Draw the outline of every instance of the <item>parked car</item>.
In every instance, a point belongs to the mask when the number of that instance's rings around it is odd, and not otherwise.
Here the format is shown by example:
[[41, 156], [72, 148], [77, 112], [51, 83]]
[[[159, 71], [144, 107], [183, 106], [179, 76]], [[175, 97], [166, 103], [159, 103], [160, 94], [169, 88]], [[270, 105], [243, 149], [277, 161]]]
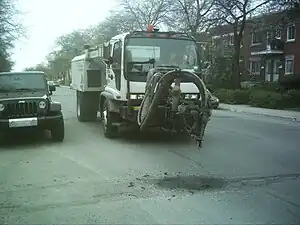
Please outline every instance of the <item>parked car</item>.
[[[6, 72], [0, 73], [0, 119], [0, 143], [6, 140], [1, 137], [10, 130], [14, 130], [20, 128], [36, 128], [42, 130], [50, 130], [52, 139], [55, 141], [62, 142], [65, 135], [63, 115], [61, 109], [61, 103], [52, 100], [50, 96], [53, 89], [45, 85], [46, 80], [44, 72], [36, 71], [29, 71], [25, 72]], [[19, 82], [14, 82], [16, 80]]]
[[56, 91], [56, 86], [54, 81], [47, 81], [49, 87], [49, 91], [51, 95], [53, 92], [54, 91]]
[[56, 87], [59, 87], [60, 86], [60, 82], [59, 81], [55, 81], [54, 83]]

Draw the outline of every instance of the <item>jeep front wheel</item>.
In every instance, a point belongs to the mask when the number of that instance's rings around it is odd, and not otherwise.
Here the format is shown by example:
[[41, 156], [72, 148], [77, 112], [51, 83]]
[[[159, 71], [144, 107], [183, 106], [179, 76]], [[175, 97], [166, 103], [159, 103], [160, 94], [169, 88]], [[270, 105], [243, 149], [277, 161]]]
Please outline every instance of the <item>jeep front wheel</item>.
[[53, 126], [50, 131], [51, 131], [51, 136], [53, 141], [58, 142], [62, 142], [64, 140], [65, 134], [64, 121], [62, 113], [60, 111], [59, 115], [60, 113], [60, 118], [55, 121], [52, 125]]

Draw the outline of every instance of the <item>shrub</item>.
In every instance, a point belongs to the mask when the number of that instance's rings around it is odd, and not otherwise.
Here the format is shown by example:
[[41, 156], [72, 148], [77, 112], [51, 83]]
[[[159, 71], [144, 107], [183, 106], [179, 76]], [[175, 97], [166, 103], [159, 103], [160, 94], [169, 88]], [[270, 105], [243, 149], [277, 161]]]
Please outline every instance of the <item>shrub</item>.
[[234, 104], [248, 104], [249, 100], [250, 94], [251, 93], [249, 89], [238, 89], [234, 90], [232, 94], [233, 94]]
[[248, 104], [250, 91], [249, 90], [239, 89], [234, 90], [228, 89], [220, 89], [215, 91], [214, 90], [214, 95], [219, 98], [220, 102], [221, 102], [229, 104]]
[[266, 83], [262, 83], [259, 87], [256, 88], [272, 92], [279, 92], [280, 90], [280, 85], [276, 82], [271, 82], [273, 83], [268, 82], [264, 82]]
[[300, 90], [290, 90], [284, 93], [280, 93], [268, 90], [257, 88], [252, 88], [250, 89], [239, 89], [235, 90], [227, 89], [223, 89], [215, 90], [213, 94], [219, 98], [220, 102], [228, 104], [246, 104], [255, 107], [278, 109], [296, 108], [300, 107]]
[[216, 90], [212, 93], [217, 97], [218, 97], [220, 102], [228, 104], [234, 104], [234, 100], [232, 92], [233, 92], [232, 90], [228, 89], [218, 89], [220, 90]]
[[284, 103], [286, 109], [287, 108], [296, 108], [300, 107], [300, 90], [291, 89], [293, 90], [288, 90], [287, 92], [283, 94], [285, 105]]
[[249, 101], [249, 105], [255, 107], [270, 108], [277, 109], [281, 109], [283, 108], [282, 104], [283, 102], [283, 98], [282, 94], [274, 92], [263, 90], [253, 90], [250, 95]]
[[279, 82], [280, 86], [285, 87], [283, 88], [287, 90], [292, 89], [300, 89], [300, 75], [298, 74], [299, 75], [284, 76], [280, 78]]

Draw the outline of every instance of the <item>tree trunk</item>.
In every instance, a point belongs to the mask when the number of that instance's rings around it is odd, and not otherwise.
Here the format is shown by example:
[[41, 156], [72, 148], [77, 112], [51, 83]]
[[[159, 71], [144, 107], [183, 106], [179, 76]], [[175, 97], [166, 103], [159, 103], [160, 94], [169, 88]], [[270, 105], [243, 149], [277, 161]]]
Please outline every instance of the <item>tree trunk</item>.
[[239, 89], [241, 86], [240, 65], [239, 61], [240, 59], [240, 46], [241, 40], [239, 36], [240, 35], [236, 35], [237, 33], [236, 31], [234, 41], [234, 52], [232, 60], [232, 80], [231, 78], [232, 88], [235, 89]]
[[239, 53], [235, 53], [237, 54], [234, 54], [233, 62], [233, 66], [232, 83], [232, 87], [235, 89], [239, 89], [241, 85], [240, 84], [241, 81], [240, 76], [240, 70], [239, 59], [240, 54]]

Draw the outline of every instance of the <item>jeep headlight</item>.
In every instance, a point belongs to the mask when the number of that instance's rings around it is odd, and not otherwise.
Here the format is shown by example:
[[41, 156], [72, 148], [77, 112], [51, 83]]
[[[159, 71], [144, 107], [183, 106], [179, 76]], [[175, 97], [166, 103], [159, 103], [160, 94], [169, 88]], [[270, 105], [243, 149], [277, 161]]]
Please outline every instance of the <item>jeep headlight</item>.
[[4, 111], [5, 107], [5, 105], [1, 103], [0, 104], [0, 112]]
[[46, 102], [44, 101], [40, 101], [38, 105], [40, 109], [45, 109], [46, 107]]
[[139, 99], [143, 99], [144, 95], [145, 94], [130, 94], [130, 99], [134, 99], [132, 100]]

